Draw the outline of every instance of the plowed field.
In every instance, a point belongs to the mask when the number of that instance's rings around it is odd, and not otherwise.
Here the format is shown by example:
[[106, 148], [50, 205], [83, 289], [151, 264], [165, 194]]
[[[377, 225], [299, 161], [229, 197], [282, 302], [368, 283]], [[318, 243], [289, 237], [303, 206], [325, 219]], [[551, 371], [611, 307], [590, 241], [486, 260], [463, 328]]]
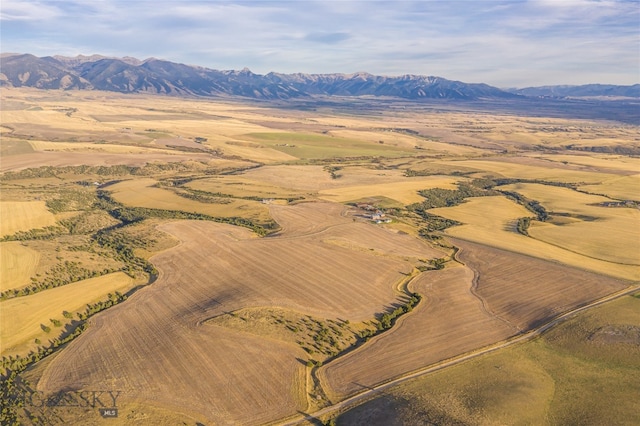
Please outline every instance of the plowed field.
[[458, 256], [467, 265], [423, 274], [410, 285], [412, 290], [424, 295], [425, 299], [414, 311], [399, 320], [395, 327], [356, 350], [328, 364], [320, 370], [319, 375], [334, 397], [341, 398], [442, 360], [495, 342], [542, 324], [561, 313], [626, 287], [625, 282], [526, 256], [455, 239], [454, 244], [462, 248]]
[[[157, 282], [133, 295], [128, 301], [95, 317], [95, 325], [52, 361], [37, 386], [46, 393], [69, 387], [123, 390], [123, 400], [145, 401], [181, 412], [203, 416], [215, 423], [256, 424], [286, 416], [306, 408], [305, 383], [306, 353], [296, 345], [244, 333], [240, 339], [234, 330], [203, 322], [209, 318], [246, 307], [273, 306], [330, 318], [357, 320], [370, 319], [400, 298], [394, 287], [413, 268], [415, 259], [439, 257], [443, 254], [409, 236], [398, 234], [341, 216], [342, 205], [314, 203], [291, 206], [272, 206], [273, 215], [281, 223], [283, 230], [279, 236], [258, 239], [245, 229], [217, 223], [187, 221], [168, 223], [161, 228], [180, 239], [182, 244], [152, 258], [162, 273]], [[353, 242], [354, 247], [332, 244], [336, 239]]]
[[461, 248], [459, 258], [476, 271], [476, 292], [486, 303], [487, 310], [523, 330], [537, 326], [562, 313], [619, 290], [627, 286], [628, 282], [565, 266], [552, 262], [460, 240], [454, 240], [454, 244]]
[[470, 292], [474, 273], [463, 265], [449, 269], [424, 273], [411, 284], [411, 289], [423, 295], [424, 299], [411, 313], [401, 318], [392, 330], [384, 333], [353, 352], [330, 363], [320, 371], [320, 376], [332, 394], [342, 397], [375, 385], [436, 362], [505, 338], [514, 333], [514, 328], [485, 311], [480, 300]]

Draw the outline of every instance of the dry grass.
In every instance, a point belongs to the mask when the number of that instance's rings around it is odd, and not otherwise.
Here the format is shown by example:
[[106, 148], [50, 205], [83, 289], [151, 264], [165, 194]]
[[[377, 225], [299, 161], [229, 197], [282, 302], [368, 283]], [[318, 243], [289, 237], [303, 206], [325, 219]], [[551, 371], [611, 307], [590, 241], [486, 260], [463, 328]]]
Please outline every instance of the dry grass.
[[[34, 339], [39, 338], [45, 342], [50, 338], [57, 337], [62, 330], [51, 323], [49, 319], [56, 319], [64, 323], [71, 321], [63, 317], [63, 310], [72, 313], [84, 311], [87, 304], [105, 298], [108, 293], [117, 291], [125, 292], [132, 286], [133, 280], [123, 273], [119, 272], [77, 282], [31, 295], [7, 300], [0, 302], [0, 340], [2, 344], [2, 354], [26, 353], [29, 349], [35, 349], [38, 345], [34, 343]], [[51, 327], [51, 332], [46, 334], [41, 325]]]
[[0, 291], [23, 287], [29, 283], [29, 278], [35, 274], [36, 268], [40, 259], [40, 253], [27, 247], [16, 241], [17, 242], [4, 242], [0, 243]]
[[55, 216], [47, 210], [45, 202], [41, 201], [31, 201], [27, 202], [13, 201], [0, 201], [0, 236], [11, 235], [19, 231], [27, 231], [32, 229], [56, 225]]

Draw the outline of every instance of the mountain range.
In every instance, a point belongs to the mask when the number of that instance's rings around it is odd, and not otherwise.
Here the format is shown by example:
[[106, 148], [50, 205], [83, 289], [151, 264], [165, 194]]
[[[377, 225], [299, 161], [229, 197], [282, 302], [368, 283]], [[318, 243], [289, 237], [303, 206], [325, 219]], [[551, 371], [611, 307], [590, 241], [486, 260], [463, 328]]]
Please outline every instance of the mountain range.
[[555, 97], [578, 96], [601, 96], [640, 97], [640, 85], [628, 86], [591, 85], [587, 86], [550, 86], [542, 88], [513, 89], [503, 90], [484, 84], [471, 84], [432, 76], [406, 75], [396, 77], [378, 76], [362, 72], [350, 74], [284, 74], [272, 72], [265, 75], [255, 74], [246, 68], [239, 71], [223, 71], [181, 64], [153, 58], [142, 60], [130, 57], [116, 58], [97, 55], [72, 57], [58, 56], [37, 57], [30, 54], [3, 54], [0, 58], [0, 86], [19, 87], [31, 87], [43, 89], [90, 89], [129, 93], [156, 93], [183, 96], [239, 96], [262, 99], [284, 99], [312, 97], [318, 95], [357, 96], [380, 96], [410, 99], [447, 99], [458, 100], [511, 99], [526, 96], [548, 96]]

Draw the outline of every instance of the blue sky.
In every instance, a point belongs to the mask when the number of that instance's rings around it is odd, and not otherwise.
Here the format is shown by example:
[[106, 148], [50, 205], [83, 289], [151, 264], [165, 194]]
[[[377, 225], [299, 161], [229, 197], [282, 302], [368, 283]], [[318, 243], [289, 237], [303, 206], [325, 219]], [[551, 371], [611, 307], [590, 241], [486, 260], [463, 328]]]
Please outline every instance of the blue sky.
[[83, 0], [0, 0], [1, 52], [31, 53], [40, 56], [59, 54], [70, 56], [96, 54], [111, 56], [153, 57], [217, 69], [249, 69], [262, 75], [269, 72], [348, 73], [363, 71], [384, 75], [423, 74], [470, 82], [483, 82], [500, 87], [521, 87], [538, 85], [599, 83], [630, 84], [640, 83], [640, 0], [400, 1], [303, 1]]

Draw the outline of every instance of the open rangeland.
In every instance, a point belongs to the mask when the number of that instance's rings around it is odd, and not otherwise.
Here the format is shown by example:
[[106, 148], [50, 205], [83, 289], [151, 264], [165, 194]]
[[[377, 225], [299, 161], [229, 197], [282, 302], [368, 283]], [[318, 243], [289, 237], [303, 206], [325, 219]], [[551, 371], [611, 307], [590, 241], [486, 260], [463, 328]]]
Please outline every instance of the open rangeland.
[[[63, 326], [72, 320], [63, 316], [63, 312], [68, 312], [73, 316], [77, 312], [83, 312], [88, 304], [106, 298], [108, 294], [117, 291], [123, 293], [129, 290], [133, 284], [133, 280], [123, 273], [119, 272], [77, 282], [31, 295], [0, 301], [1, 332], [0, 337], [2, 344], [2, 354], [26, 353], [31, 349], [36, 349], [39, 345], [34, 342], [36, 338], [46, 342], [48, 338], [56, 338], [63, 330]], [[53, 325], [52, 319], [60, 321], [61, 326]]]
[[40, 253], [23, 245], [22, 243], [16, 241], [12, 242], [4, 242], [0, 243], [0, 291], [5, 291], [10, 289], [22, 287], [29, 282], [29, 278], [34, 275], [40, 258]]
[[43, 201], [28, 201], [24, 202], [18, 201], [0, 201], [0, 236], [4, 236], [13, 234], [19, 231], [26, 231], [37, 228], [42, 228], [56, 224], [55, 216], [47, 209]]
[[[237, 331], [206, 320], [243, 308], [268, 306], [305, 313], [322, 318], [356, 321], [369, 320], [402, 298], [396, 287], [413, 268], [418, 259], [438, 257], [443, 255], [415, 238], [342, 217], [343, 206], [327, 203], [305, 203], [291, 206], [271, 205], [272, 213], [283, 229], [277, 237], [254, 238], [248, 230], [218, 223], [186, 221], [169, 223], [160, 228], [183, 241], [180, 245], [152, 258], [162, 273], [157, 282], [133, 295], [128, 301], [96, 317], [93, 326], [51, 362], [38, 384], [38, 389], [47, 392], [70, 388], [108, 388], [121, 390], [125, 401], [146, 401], [214, 422], [261, 423], [290, 415], [307, 407], [305, 376], [307, 354], [297, 345], [243, 332], [240, 339]], [[333, 244], [336, 239], [347, 243]]]
[[[638, 297], [627, 296], [580, 314], [546, 333], [536, 340], [508, 348], [435, 372], [385, 391], [383, 395], [350, 410], [338, 417], [336, 425], [377, 426], [397, 424], [630, 424], [640, 423], [640, 416], [634, 396], [640, 392], [637, 375], [640, 365], [640, 301]], [[597, 395], [597, 398], [583, 398], [582, 395]]]

